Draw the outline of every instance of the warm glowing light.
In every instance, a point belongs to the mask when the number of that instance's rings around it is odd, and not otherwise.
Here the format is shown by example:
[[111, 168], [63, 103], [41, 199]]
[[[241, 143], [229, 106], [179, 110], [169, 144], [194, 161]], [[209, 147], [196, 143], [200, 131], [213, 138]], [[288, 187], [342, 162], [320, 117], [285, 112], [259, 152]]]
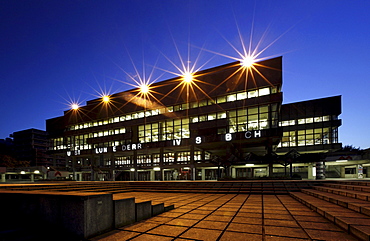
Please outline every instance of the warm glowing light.
[[71, 107], [73, 110], [78, 110], [79, 109], [79, 105], [77, 104], [72, 104]]
[[20, 174], [26, 174], [26, 172], [25, 171], [21, 171]]
[[189, 72], [186, 72], [183, 76], [183, 81], [187, 83], [191, 83], [193, 80], [193, 74]]
[[252, 56], [246, 56], [242, 59], [241, 64], [244, 67], [248, 67], [246, 68], [252, 67], [255, 62], [255, 58]]
[[34, 173], [36, 174], [40, 174], [40, 171], [39, 170], [35, 170]]
[[108, 96], [103, 96], [102, 98], [103, 102], [108, 103], [110, 101], [110, 97]]
[[147, 94], [149, 91], [149, 86], [145, 84], [141, 84], [140, 87], [140, 92], [143, 94]]

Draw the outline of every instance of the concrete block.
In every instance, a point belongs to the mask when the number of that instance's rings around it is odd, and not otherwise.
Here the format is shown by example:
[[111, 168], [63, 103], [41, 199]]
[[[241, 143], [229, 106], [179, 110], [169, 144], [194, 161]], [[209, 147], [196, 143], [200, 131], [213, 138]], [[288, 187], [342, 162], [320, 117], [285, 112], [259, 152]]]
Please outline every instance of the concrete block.
[[136, 221], [140, 221], [144, 219], [150, 218], [152, 213], [152, 208], [151, 201], [145, 201], [143, 202], [139, 202], [135, 204], [136, 216]]
[[164, 212], [164, 203], [155, 203], [157, 204], [152, 204], [152, 216], [155, 216], [160, 214]]
[[166, 212], [174, 209], [175, 208], [174, 204], [170, 204], [172, 205], [168, 205], [164, 207], [164, 212]]
[[134, 223], [136, 221], [135, 202], [135, 198], [125, 198], [127, 199], [115, 200], [114, 201], [114, 208], [115, 222], [115, 226], [116, 228]]

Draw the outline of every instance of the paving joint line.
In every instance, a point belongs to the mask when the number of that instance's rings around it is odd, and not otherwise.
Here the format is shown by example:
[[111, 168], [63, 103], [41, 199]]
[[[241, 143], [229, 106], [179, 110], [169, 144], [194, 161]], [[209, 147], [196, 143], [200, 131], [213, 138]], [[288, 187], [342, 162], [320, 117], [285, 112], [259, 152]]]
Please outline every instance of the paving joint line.
[[[309, 239], [309, 240], [313, 240], [309, 234], [307, 232], [301, 225], [298, 221], [286, 206], [281, 200], [277, 194], [276, 197], [286, 210], [291, 216], [300, 228], [302, 229]], [[290, 194], [289, 197], [291, 197]]]

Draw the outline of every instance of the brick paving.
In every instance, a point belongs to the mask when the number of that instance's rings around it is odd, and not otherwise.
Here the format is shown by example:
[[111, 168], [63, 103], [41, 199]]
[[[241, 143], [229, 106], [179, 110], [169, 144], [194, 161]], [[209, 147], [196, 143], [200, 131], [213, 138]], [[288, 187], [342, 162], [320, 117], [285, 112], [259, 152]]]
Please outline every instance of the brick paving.
[[187, 193], [164, 193], [142, 192], [129, 192], [122, 194], [114, 194], [127, 197], [134, 197], [139, 200], [153, 200], [175, 205], [175, 209], [132, 225], [119, 228], [91, 239], [93, 241], [134, 240], [203, 240], [208, 241], [219, 240], [223, 241], [232, 240], [329, 240], [358, 240], [319, 214], [288, 195], [237, 194], [209, 194]]

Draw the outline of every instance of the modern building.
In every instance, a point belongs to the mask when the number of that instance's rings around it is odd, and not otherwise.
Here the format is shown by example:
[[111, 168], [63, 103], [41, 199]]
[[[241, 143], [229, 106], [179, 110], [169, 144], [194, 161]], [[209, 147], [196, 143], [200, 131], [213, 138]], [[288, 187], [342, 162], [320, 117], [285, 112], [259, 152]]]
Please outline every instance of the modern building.
[[50, 164], [48, 158], [47, 152], [49, 148], [49, 143], [48, 136], [47, 132], [42, 130], [32, 128], [13, 133], [14, 148], [15, 156], [18, 161], [29, 162], [29, 166], [42, 166]]
[[338, 128], [341, 124], [341, 97], [337, 96], [321, 99], [282, 105], [282, 56], [255, 63], [250, 66], [243, 66], [240, 62], [236, 62], [148, 85], [142, 85], [134, 89], [87, 101], [85, 106], [65, 111], [63, 116], [47, 120], [46, 124], [51, 142], [50, 153], [54, 170], [66, 170], [75, 180], [213, 180], [222, 177], [246, 178], [288, 175], [295, 171], [305, 178], [315, 179], [315, 167], [326, 159], [324, 153], [329, 153], [340, 149], [342, 144], [338, 142]]

